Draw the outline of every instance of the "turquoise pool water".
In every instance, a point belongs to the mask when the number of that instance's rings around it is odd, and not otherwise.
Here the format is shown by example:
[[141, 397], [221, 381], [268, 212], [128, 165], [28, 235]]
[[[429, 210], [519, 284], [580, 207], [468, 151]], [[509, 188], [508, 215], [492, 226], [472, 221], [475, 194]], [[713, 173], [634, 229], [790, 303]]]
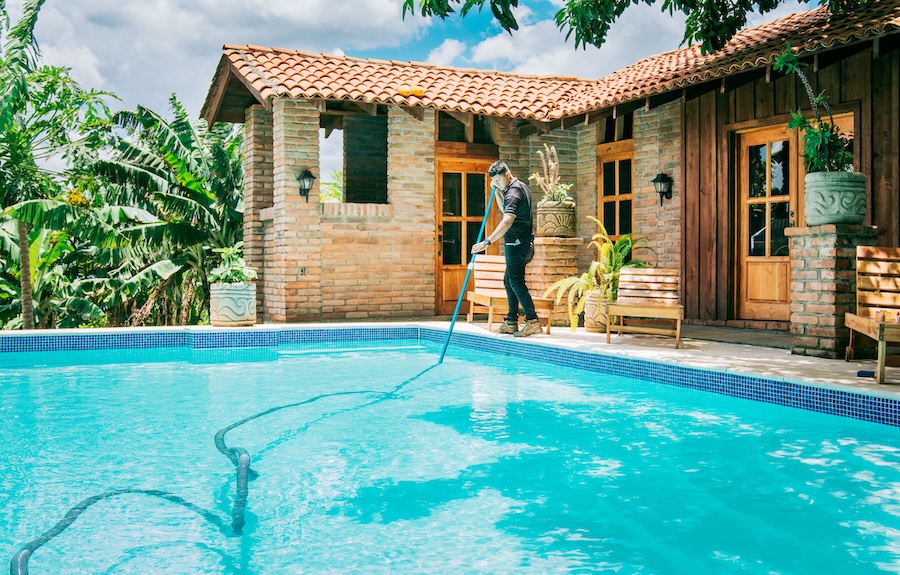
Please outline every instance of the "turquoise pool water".
[[[265, 574], [430, 573], [538, 574], [557, 573], [678, 574], [720, 573], [843, 574], [900, 572], [900, 429], [685, 389], [455, 349], [434, 369], [441, 345], [391, 340], [318, 351], [302, 346], [237, 350], [149, 350], [7, 354], [0, 366], [0, 446], [0, 556], [8, 560], [87, 497], [118, 489], [161, 490], [221, 519], [218, 524], [184, 505], [137, 493], [121, 494], [92, 505], [68, 528], [36, 551], [28, 563], [32, 575], [67, 573]], [[229, 532], [235, 489], [235, 467], [213, 445], [216, 432], [237, 421], [281, 405], [308, 401], [303, 405], [270, 413], [227, 432], [227, 444], [247, 449], [258, 475], [249, 482], [246, 524], [240, 537]]]

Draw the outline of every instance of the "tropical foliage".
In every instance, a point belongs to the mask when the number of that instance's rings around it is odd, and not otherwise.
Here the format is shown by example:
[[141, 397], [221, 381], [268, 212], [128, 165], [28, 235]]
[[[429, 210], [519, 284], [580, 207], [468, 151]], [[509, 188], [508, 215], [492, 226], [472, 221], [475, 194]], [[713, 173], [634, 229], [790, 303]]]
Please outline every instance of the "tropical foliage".
[[[792, 118], [788, 124], [788, 129], [799, 129], [803, 131], [803, 156], [807, 173], [829, 171], [852, 171], [853, 159], [850, 137], [840, 132], [840, 128], [836, 126], [828, 100], [824, 92], [815, 94], [809, 81], [802, 69], [807, 64], [800, 62], [788, 43], [784, 52], [775, 60], [774, 69], [788, 74], [795, 73], [800, 79], [804, 87], [811, 105], [814, 116], [814, 122], [810, 122], [799, 110], [791, 110]], [[829, 122], [823, 121], [819, 111], [820, 106], [826, 110]]]
[[[242, 234], [241, 132], [231, 127], [193, 123], [174, 95], [171, 100], [174, 120], [168, 121], [146, 107], [111, 115], [105, 101], [113, 95], [79, 87], [64, 68], [41, 66], [33, 32], [43, 0], [32, 0], [24, 3], [22, 18], [6, 34], [0, 58], [0, 308], [0, 328], [13, 328], [192, 323], [205, 321], [209, 271], [221, 261], [213, 250], [238, 245]], [[8, 20], [0, 0], [0, 33], [6, 33]]]
[[[663, 0], [662, 10], [671, 14], [678, 10], [687, 16], [683, 44], [700, 43], [704, 54], [720, 50], [736, 32], [746, 26], [750, 13], [764, 14], [772, 11], [787, 0], [733, 0], [725, 2], [718, 0]], [[613, 24], [629, 6], [641, 2], [652, 6], [656, 0], [566, 0], [555, 16], [557, 26], [566, 32], [566, 40], [574, 35], [575, 47], [602, 46]], [[518, 28], [518, 22], [512, 10], [519, 7], [519, 0], [403, 0], [403, 15], [416, 12], [417, 8], [423, 17], [435, 16], [444, 19], [456, 12], [455, 6], [460, 6], [460, 15], [464, 16], [476, 7], [480, 11], [487, 2], [494, 17], [505, 31], [511, 33]], [[872, 0], [819, 0], [821, 5], [827, 5], [833, 12], [856, 9]]]
[[[126, 241], [102, 217], [78, 190], [86, 186], [88, 166], [97, 158], [111, 126], [103, 92], [84, 90], [70, 78], [67, 69], [38, 65], [38, 54], [33, 32], [42, 1], [25, 2], [21, 20], [8, 32], [0, 62], [0, 99], [3, 103], [0, 122], [0, 223], [8, 240], [11, 217], [14, 221], [16, 247], [4, 250], [10, 263], [5, 268], [2, 311], [16, 310], [19, 317], [2, 323], [32, 328], [38, 315], [41, 326], [54, 321], [47, 312], [47, 304], [39, 300], [35, 307], [35, 296], [49, 297], [54, 280], [71, 257], [69, 251], [78, 252], [84, 242], [109, 247]], [[77, 287], [70, 282], [62, 282], [70, 291], [63, 300], [73, 315], [86, 310], [89, 317], [97, 311], [70, 299], [77, 296]], [[9, 289], [10, 278], [15, 278], [18, 290]], [[42, 233], [48, 230], [61, 231], [57, 234]], [[8, 22], [4, 11], [2, 22]], [[67, 201], [77, 195], [77, 201]]]
[[235, 246], [227, 248], [217, 248], [212, 251], [219, 254], [221, 258], [221, 264], [211, 270], [209, 277], [210, 283], [241, 283], [257, 278], [257, 273], [252, 267], [248, 266], [242, 256], [243, 242], [238, 242]]
[[625, 267], [645, 267], [649, 265], [644, 261], [632, 258], [633, 252], [640, 249], [651, 249], [643, 245], [646, 239], [636, 237], [631, 233], [621, 235], [615, 240], [611, 239], [601, 220], [588, 216], [598, 227], [598, 232], [593, 235], [589, 246], [597, 249], [597, 259], [591, 262], [588, 271], [578, 276], [572, 276], [559, 280], [547, 288], [543, 297], [549, 297], [556, 293], [555, 303], [559, 304], [565, 296], [567, 300], [567, 310], [570, 317], [570, 326], [573, 331], [577, 328], [580, 315], [584, 310], [588, 294], [592, 291], [600, 290], [599, 301], [615, 301], [618, 293], [618, 282], [621, 269]]
[[344, 184], [343, 171], [335, 169], [329, 174], [328, 178], [322, 182], [320, 189], [319, 203], [338, 203], [343, 202], [344, 194]]

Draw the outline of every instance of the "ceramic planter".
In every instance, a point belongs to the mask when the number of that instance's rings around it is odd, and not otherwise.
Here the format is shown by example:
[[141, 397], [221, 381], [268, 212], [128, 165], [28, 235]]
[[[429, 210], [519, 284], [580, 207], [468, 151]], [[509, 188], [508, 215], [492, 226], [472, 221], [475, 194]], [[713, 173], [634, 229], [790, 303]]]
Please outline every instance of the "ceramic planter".
[[575, 203], [571, 201], [541, 201], [537, 203], [536, 214], [536, 236], [541, 237], [576, 237], [576, 210]]
[[605, 332], [606, 328], [607, 316], [605, 312], [605, 305], [601, 305], [600, 298], [602, 290], [591, 290], [585, 294], [584, 321], [584, 326], [586, 331], [596, 333]]
[[214, 326], [247, 326], [256, 324], [256, 285], [250, 281], [243, 283], [215, 283], [210, 285], [210, 323]]
[[805, 175], [805, 190], [804, 205], [805, 221], [808, 226], [828, 224], [862, 224], [866, 214], [866, 175], [858, 172], [813, 172]]

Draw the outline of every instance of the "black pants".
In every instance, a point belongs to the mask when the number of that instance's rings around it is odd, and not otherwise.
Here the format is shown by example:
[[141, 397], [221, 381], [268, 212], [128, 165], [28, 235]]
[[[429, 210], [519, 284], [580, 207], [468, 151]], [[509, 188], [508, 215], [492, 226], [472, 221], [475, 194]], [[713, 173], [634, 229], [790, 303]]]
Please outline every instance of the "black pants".
[[525, 267], [534, 258], [534, 249], [533, 240], [516, 245], [507, 243], [504, 247], [506, 266], [504, 282], [508, 300], [508, 314], [505, 320], [509, 323], [518, 323], [518, 312], [520, 303], [526, 320], [538, 320], [533, 301], [525, 282]]

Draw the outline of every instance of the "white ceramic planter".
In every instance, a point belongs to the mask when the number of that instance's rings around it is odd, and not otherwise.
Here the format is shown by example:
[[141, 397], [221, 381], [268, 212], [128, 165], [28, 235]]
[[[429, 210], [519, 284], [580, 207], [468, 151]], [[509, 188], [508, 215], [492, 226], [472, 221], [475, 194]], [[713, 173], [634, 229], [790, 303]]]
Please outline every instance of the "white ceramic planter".
[[830, 224], [862, 224], [866, 215], [866, 175], [858, 172], [816, 172], [805, 175], [805, 186], [804, 207], [805, 221], [808, 226]]
[[220, 283], [210, 284], [210, 323], [214, 326], [247, 326], [256, 324], [256, 285], [250, 282], [236, 284]]

